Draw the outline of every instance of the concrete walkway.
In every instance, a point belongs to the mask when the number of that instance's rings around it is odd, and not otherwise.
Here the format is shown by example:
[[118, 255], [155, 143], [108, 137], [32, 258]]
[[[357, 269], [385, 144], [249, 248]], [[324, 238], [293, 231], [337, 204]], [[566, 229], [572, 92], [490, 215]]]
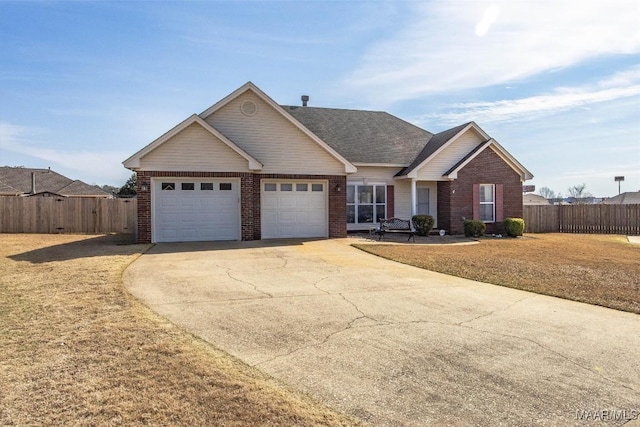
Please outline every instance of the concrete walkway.
[[581, 417], [599, 415], [599, 411], [640, 411], [640, 316], [632, 314], [447, 276], [388, 261], [350, 247], [351, 239], [334, 240], [171, 244], [158, 244], [128, 268], [124, 276], [126, 287], [152, 309], [238, 358], [335, 407], [375, 425], [394, 426], [455, 425], [585, 425]]

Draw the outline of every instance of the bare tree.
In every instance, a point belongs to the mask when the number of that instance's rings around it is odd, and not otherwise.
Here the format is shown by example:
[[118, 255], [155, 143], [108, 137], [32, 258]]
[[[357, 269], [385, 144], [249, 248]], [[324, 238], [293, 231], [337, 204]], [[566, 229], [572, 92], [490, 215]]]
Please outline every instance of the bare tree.
[[548, 187], [543, 187], [539, 189], [539, 194], [543, 197], [547, 199], [552, 199], [556, 198], [556, 193]]
[[593, 197], [586, 189], [586, 184], [582, 183], [584, 184], [574, 185], [568, 189], [569, 195], [575, 199], [575, 203], [582, 204], [591, 203]]

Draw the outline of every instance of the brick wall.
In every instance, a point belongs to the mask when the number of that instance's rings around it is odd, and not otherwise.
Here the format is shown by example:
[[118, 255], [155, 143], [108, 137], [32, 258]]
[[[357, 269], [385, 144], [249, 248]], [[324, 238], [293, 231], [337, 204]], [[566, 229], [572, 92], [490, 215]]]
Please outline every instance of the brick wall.
[[[520, 176], [491, 149], [487, 148], [478, 155], [458, 173], [458, 179], [450, 182], [438, 182], [438, 217], [439, 227], [447, 229], [451, 234], [464, 234], [463, 218], [473, 219], [473, 184], [503, 184], [504, 188], [503, 199], [503, 212], [504, 218], [511, 217], [523, 217], [522, 184]], [[487, 224], [487, 233], [504, 233], [502, 222]]]
[[[137, 176], [138, 207], [137, 216], [138, 222], [137, 241], [141, 243], [151, 243], [151, 177], [164, 177], [223, 178], [233, 177], [240, 178], [241, 188], [241, 240], [259, 240], [261, 236], [261, 217], [260, 213], [261, 185], [262, 179], [328, 180], [329, 216], [329, 228], [328, 233], [331, 238], [345, 237], [347, 232], [346, 225], [346, 176], [318, 175], [255, 174], [245, 173], [151, 171], [150, 171], [138, 171]], [[141, 191], [144, 185], [146, 191]]]

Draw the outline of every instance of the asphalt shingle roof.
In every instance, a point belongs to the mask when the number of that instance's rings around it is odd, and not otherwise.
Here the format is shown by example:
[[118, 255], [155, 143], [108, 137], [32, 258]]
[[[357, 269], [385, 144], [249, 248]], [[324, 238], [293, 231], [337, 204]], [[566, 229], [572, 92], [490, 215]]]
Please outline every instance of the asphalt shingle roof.
[[13, 188], [17, 194], [31, 194], [33, 190], [33, 183], [32, 172], [35, 177], [35, 193], [47, 192], [67, 196], [86, 196], [105, 197], [110, 195], [98, 187], [89, 185], [81, 181], [70, 179], [49, 169], [26, 168], [20, 167], [0, 167], [0, 188]]
[[410, 164], [423, 149], [433, 134], [385, 112], [339, 109], [292, 106], [282, 106], [286, 111], [307, 128], [352, 163], [384, 163], [400, 165]]

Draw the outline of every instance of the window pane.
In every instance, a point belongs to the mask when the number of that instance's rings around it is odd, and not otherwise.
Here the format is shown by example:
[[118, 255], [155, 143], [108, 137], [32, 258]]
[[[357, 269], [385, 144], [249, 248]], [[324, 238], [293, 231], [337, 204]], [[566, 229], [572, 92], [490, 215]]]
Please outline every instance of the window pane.
[[381, 222], [379, 221], [386, 218], [386, 212], [385, 205], [376, 205], [376, 221], [374, 222]]
[[283, 191], [292, 191], [293, 187], [293, 185], [292, 184], [288, 184], [282, 183], [280, 186], [280, 190]]
[[376, 203], [385, 203], [386, 199], [386, 187], [384, 186], [376, 186]]
[[266, 183], [264, 187], [264, 190], [267, 191], [276, 191], [277, 189], [276, 184], [274, 183]]
[[355, 223], [355, 206], [353, 205], [347, 205], [347, 223]]
[[232, 190], [232, 184], [230, 183], [220, 183], [219, 185], [219, 189], [223, 191], [227, 191]]
[[371, 205], [359, 205], [358, 208], [358, 223], [373, 223], [373, 206]]
[[486, 184], [484, 185], [480, 185], [480, 202], [493, 202], [494, 200], [494, 190], [493, 192], [494, 186], [491, 184]]
[[373, 203], [373, 186], [358, 186], [358, 203]]
[[355, 186], [351, 185], [348, 185], [347, 188], [347, 203], [355, 203]]
[[181, 185], [181, 189], [184, 190], [194, 190], [195, 188], [194, 183], [182, 183]]
[[201, 183], [200, 185], [200, 189], [203, 191], [207, 190], [211, 191], [215, 188], [213, 188], [213, 183]]
[[323, 184], [312, 184], [312, 191], [323, 191]]
[[304, 192], [308, 191], [308, 184], [296, 184], [296, 191], [304, 191]]
[[492, 204], [481, 204], [480, 207], [480, 220], [487, 222], [493, 222], [494, 220], [494, 216], [493, 211], [494, 205]]
[[161, 189], [163, 190], [172, 191], [170, 190], [175, 190], [175, 184], [173, 183], [167, 183], [163, 182], [161, 185]]

